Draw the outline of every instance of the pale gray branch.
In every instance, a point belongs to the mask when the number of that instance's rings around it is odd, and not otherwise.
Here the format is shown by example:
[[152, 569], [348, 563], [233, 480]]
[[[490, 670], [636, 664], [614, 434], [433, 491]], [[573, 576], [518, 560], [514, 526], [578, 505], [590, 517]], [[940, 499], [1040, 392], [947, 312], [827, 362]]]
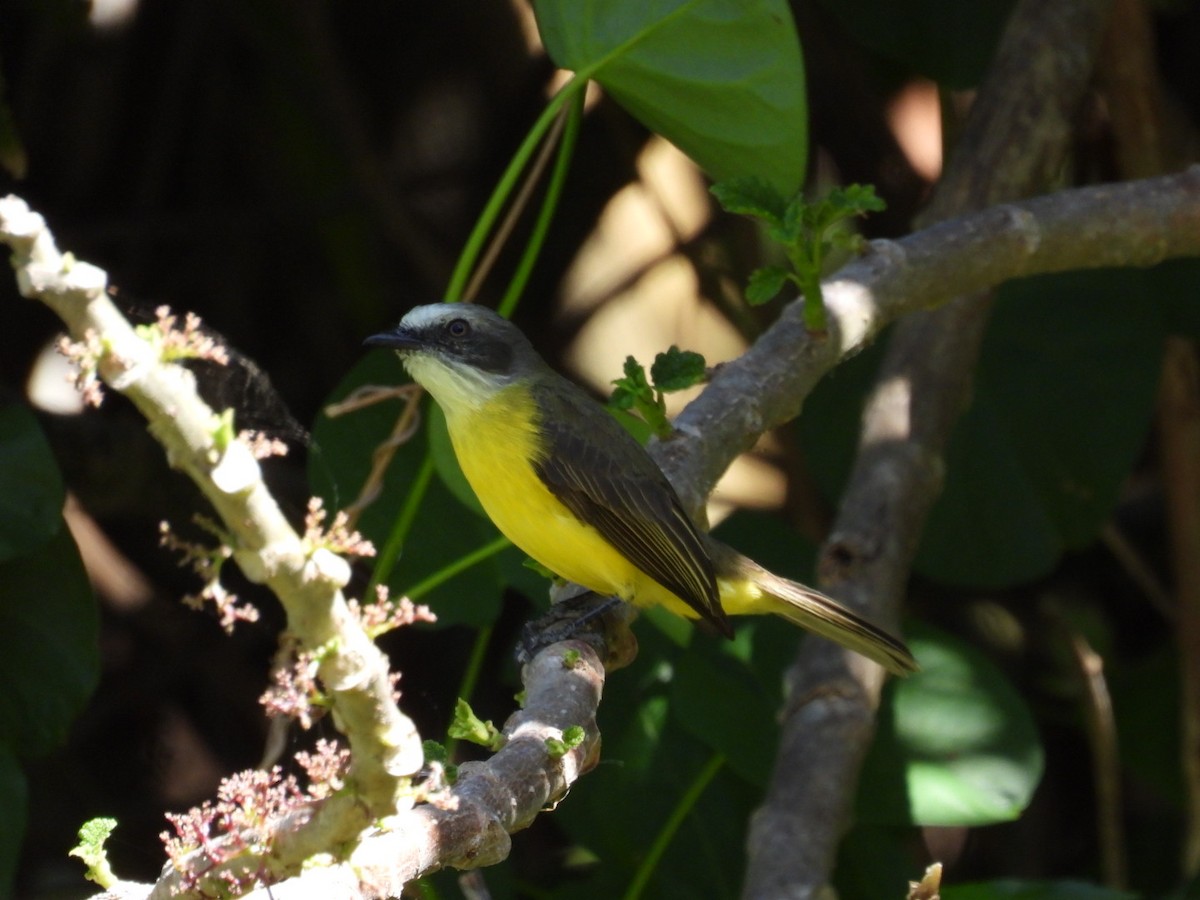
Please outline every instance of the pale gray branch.
[[21, 295], [41, 300], [61, 317], [73, 338], [99, 348], [93, 363], [106, 384], [129, 398], [146, 418], [151, 432], [161, 442], [172, 465], [190, 476], [217, 512], [239, 566], [250, 580], [270, 586], [288, 613], [289, 629], [304, 648], [319, 655], [319, 675], [330, 697], [335, 718], [349, 742], [352, 755], [349, 777], [355, 789], [319, 805], [311, 819], [281, 840], [271, 865], [296, 872], [315, 846], [324, 849], [354, 840], [369, 822], [412, 804], [411, 778], [423, 764], [423, 748], [414, 725], [395, 705], [387, 661], [354, 617], [341, 591], [351, 576], [346, 560], [300, 536], [286, 520], [262, 479], [260, 467], [245, 442], [224, 438], [221, 420], [198, 396], [192, 374], [183, 366], [166, 360], [161, 346], [141, 336], [107, 297], [105, 272], [59, 251], [42, 217], [15, 196], [0, 200], [0, 241], [9, 246]]
[[[332, 897], [361, 900], [399, 896], [407, 882], [446, 867], [469, 869], [492, 865], [508, 857], [511, 833], [529, 826], [539, 813], [554, 805], [598, 759], [600, 743], [595, 719], [606, 673], [593, 648], [581, 641], [566, 641], [546, 647], [524, 667], [525, 707], [512, 715], [502, 730], [508, 743], [488, 760], [461, 765], [458, 782], [431, 803], [421, 804], [390, 817], [366, 831], [348, 859], [306, 869], [303, 874], [244, 895], [249, 900], [285, 900], [291, 898]], [[157, 886], [126, 883], [92, 900], [169, 897], [173, 880], [166, 876]], [[559, 759], [549, 755], [546, 739], [561, 739], [565, 730], [576, 725], [584, 729], [584, 741]]]
[[[991, 282], [962, 277], [944, 283], [957, 297], [938, 310], [911, 315], [899, 324], [864, 412], [858, 456], [821, 564], [823, 580], [846, 602], [894, 622], [925, 517], [941, 487], [944, 447], [966, 400], [990, 305], [990, 295], [976, 292], [998, 282], [996, 270], [983, 263]], [[807, 641], [788, 676], [792, 687], [775, 767], [764, 803], [753, 816], [748, 839], [749, 864], [743, 896], [750, 898], [807, 898], [821, 895], [834, 865], [837, 844], [849, 818], [859, 766], [871, 739], [882, 673], [826, 642]], [[1022, 0], [1014, 11], [984, 85], [926, 218], [934, 221], [1043, 189], [1065, 157], [1074, 114], [1082, 97], [1107, 18], [1110, 0]], [[1013, 275], [1027, 274], [1040, 253], [1049, 271], [1063, 266], [1074, 238], [1042, 228], [1035, 210], [999, 209], [1013, 227], [1003, 227]], [[1167, 227], [1181, 224], [1170, 216], [1155, 219], [1161, 231], [1149, 238], [1141, 232], [1126, 244], [1146, 262], [1162, 259]], [[1182, 185], [1195, 206], [1198, 177], [1192, 171]], [[1103, 204], [1122, 192], [1117, 188], [1098, 194]], [[1090, 218], [1075, 223], [1089, 231], [1096, 227]], [[1107, 220], [1115, 211], [1095, 211]], [[935, 282], [922, 285], [935, 294]], [[984, 252], [984, 259], [1006, 258]], [[963, 276], [977, 267], [964, 265]]]
[[944, 221], [897, 240], [873, 240], [865, 253], [822, 283], [830, 324], [830, 335], [815, 338], [803, 328], [801, 301], [793, 302], [741, 357], [719, 367], [705, 391], [676, 418], [676, 437], [650, 448], [692, 510], [700, 507], [732, 459], [752, 446], [763, 432], [794, 419], [819, 378], [872, 342], [885, 327], [910, 314], [943, 306], [956, 295], [975, 293], [1020, 277], [1092, 268], [1154, 265], [1167, 259], [1200, 256], [1200, 165], [1174, 175], [1063, 191], [1018, 202], [1007, 203]]

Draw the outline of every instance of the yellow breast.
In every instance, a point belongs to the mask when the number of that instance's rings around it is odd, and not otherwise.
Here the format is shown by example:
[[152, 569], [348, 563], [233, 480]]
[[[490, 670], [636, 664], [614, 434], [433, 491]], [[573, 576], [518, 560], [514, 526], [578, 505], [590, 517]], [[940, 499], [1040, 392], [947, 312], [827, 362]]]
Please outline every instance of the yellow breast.
[[523, 551], [559, 576], [605, 595], [614, 594], [628, 600], [638, 599], [639, 603], [658, 602], [645, 594], [647, 578], [590, 526], [583, 523], [548, 490], [538, 476], [532, 463], [545, 453], [537, 431], [537, 409], [528, 391], [517, 385], [501, 391], [480, 406], [447, 413], [448, 428], [460, 466], [484, 508], [501, 532]]

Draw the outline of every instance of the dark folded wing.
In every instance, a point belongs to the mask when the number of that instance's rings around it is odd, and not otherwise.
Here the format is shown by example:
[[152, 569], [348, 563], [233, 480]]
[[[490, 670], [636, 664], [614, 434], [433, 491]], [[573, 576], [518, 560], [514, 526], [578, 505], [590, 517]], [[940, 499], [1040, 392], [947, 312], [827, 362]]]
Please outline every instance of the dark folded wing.
[[672, 487], [646, 452], [609, 414], [584, 394], [556, 389], [552, 392], [538, 391], [539, 407], [543, 413], [542, 430], [547, 440], [546, 457], [534, 463], [536, 471], [553, 494], [574, 514], [591, 525], [638, 568], [681, 599], [728, 635], [730, 628], [720, 604], [712, 562], [701, 535], [683, 509]]

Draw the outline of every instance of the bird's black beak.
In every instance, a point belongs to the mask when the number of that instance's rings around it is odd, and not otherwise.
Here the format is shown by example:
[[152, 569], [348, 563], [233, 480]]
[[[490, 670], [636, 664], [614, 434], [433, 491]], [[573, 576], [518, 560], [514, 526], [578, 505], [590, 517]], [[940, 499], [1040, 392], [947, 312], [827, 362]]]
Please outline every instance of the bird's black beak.
[[365, 339], [364, 346], [381, 347], [397, 350], [412, 350], [419, 349], [424, 346], [424, 342], [412, 332], [399, 326], [393, 330], [373, 335]]

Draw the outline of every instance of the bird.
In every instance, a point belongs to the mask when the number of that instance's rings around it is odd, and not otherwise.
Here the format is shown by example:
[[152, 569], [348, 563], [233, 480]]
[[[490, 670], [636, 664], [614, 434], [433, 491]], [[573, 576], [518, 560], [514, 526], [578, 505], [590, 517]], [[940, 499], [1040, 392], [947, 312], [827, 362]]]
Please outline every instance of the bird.
[[817, 590], [775, 574], [700, 529], [687, 514], [673, 486], [643, 446], [585, 390], [552, 369], [517, 326], [486, 307], [468, 303], [435, 303], [413, 307], [394, 329], [366, 338], [365, 345], [395, 350], [409, 374], [441, 407], [459, 466], [491, 520], [512, 543], [554, 574], [602, 596], [614, 596], [642, 608], [659, 605], [680, 616], [708, 621], [722, 636], [733, 637], [730, 615], [774, 614], [869, 658], [897, 676], [918, 670], [918, 665], [901, 639]]

